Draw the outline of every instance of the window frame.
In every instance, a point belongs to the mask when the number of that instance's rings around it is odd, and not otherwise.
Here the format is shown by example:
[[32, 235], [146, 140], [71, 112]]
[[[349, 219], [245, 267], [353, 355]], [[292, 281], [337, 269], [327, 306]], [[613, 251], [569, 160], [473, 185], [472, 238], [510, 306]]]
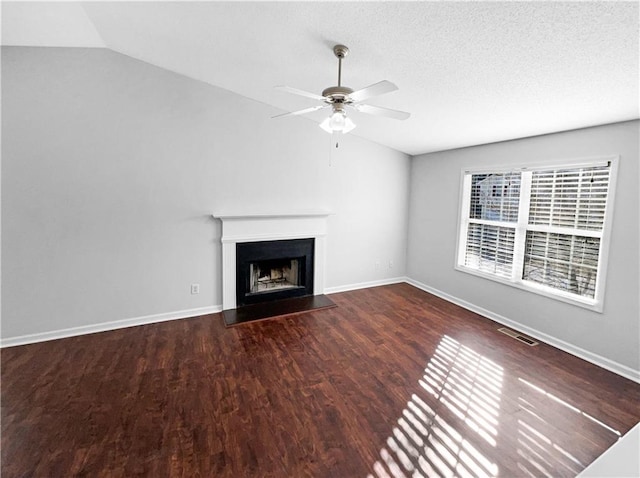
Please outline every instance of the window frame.
[[[601, 313], [604, 309], [604, 305], [609, 248], [613, 218], [619, 156], [615, 155], [602, 156], [565, 160], [533, 161], [529, 163], [462, 168], [460, 175], [457, 239], [454, 269], [468, 274], [487, 279]], [[610, 166], [608, 189], [602, 231], [598, 236], [600, 241], [595, 293], [593, 298], [584, 297], [530, 281], [522, 279], [526, 238], [527, 231], [539, 231], [581, 236], [593, 236], [592, 231], [587, 230], [535, 225], [528, 224], [531, 193], [531, 175], [534, 171], [554, 169], [565, 169], [601, 166], [606, 164]], [[484, 219], [470, 219], [471, 177], [475, 174], [496, 174], [513, 172], [530, 173], [527, 180], [525, 175], [521, 175], [519, 205], [517, 222], [496, 221]], [[464, 265], [469, 223], [513, 228], [515, 232], [512, 273], [510, 278], [475, 269]]]

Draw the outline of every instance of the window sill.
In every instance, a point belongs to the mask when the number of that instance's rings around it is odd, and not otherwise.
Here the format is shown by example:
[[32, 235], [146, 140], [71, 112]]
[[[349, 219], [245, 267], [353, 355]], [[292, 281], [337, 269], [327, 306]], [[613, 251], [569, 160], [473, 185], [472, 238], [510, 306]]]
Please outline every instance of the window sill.
[[602, 302], [595, 299], [585, 298], [581, 297], [534, 283], [525, 281], [515, 282], [509, 279], [482, 272], [475, 269], [468, 268], [460, 265], [456, 265], [455, 269], [462, 272], [513, 287], [540, 295], [600, 313], [603, 313], [603, 306]]

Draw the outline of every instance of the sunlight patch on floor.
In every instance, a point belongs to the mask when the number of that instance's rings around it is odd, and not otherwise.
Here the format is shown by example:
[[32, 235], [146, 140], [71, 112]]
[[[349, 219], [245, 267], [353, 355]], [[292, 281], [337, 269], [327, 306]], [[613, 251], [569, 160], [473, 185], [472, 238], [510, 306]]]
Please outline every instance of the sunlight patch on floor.
[[[482, 441], [495, 448], [498, 431], [498, 422], [503, 373], [503, 368], [445, 334], [419, 380], [420, 388], [411, 397], [386, 443], [386, 447], [380, 450], [380, 459], [374, 463], [371, 478], [468, 477], [490, 477], [498, 475], [498, 467], [439, 414], [427, 403], [439, 403], [452, 413]], [[431, 397], [419, 397], [425, 393]]]
[[[575, 420], [583, 420], [581, 428], [587, 427], [591, 423], [604, 428], [613, 440], [618, 440], [621, 436], [620, 432], [616, 430], [564, 400], [525, 379], [518, 377], [518, 383], [524, 386], [523, 391], [523, 396], [519, 397], [518, 404], [522, 413], [517, 421], [518, 433], [517, 443], [518, 449], [518, 468], [523, 476], [538, 477], [553, 477], [561, 470], [574, 475], [580, 472], [586, 465], [557, 442], [562, 440], [561, 435], [553, 441], [542, 430], [556, 431], [555, 425], [541, 415], [543, 409], [546, 417], [553, 416], [554, 407], [575, 413]], [[565, 446], [570, 443], [570, 437], [565, 437]], [[536, 407], [535, 402], [542, 400]], [[540, 408], [541, 412], [537, 413]]]

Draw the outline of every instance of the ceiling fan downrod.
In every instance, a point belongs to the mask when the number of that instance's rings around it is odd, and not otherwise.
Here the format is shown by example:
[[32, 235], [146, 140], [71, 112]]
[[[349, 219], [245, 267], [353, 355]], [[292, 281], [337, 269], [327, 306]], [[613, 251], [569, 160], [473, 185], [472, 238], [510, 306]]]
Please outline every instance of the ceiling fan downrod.
[[341, 79], [342, 61], [349, 53], [349, 48], [343, 45], [335, 45], [333, 49], [335, 56], [339, 59], [338, 68], [338, 87], [342, 86], [341, 85]]
[[348, 97], [353, 91], [351, 88], [343, 87], [341, 83], [342, 61], [349, 53], [349, 48], [343, 45], [336, 45], [333, 47], [333, 51], [338, 60], [338, 82], [337, 86], [333, 86], [325, 89], [322, 93], [322, 95], [327, 103], [331, 104], [335, 104], [348, 102]]

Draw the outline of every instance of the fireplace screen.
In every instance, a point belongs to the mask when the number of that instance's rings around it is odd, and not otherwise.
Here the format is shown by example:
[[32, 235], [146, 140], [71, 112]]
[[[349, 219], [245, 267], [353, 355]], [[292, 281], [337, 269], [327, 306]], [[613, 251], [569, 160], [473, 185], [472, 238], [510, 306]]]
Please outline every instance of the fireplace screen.
[[285, 259], [269, 260], [254, 262], [250, 264], [250, 287], [249, 294], [253, 294], [300, 287], [300, 270], [299, 263], [301, 259], [296, 258], [292, 259]]

